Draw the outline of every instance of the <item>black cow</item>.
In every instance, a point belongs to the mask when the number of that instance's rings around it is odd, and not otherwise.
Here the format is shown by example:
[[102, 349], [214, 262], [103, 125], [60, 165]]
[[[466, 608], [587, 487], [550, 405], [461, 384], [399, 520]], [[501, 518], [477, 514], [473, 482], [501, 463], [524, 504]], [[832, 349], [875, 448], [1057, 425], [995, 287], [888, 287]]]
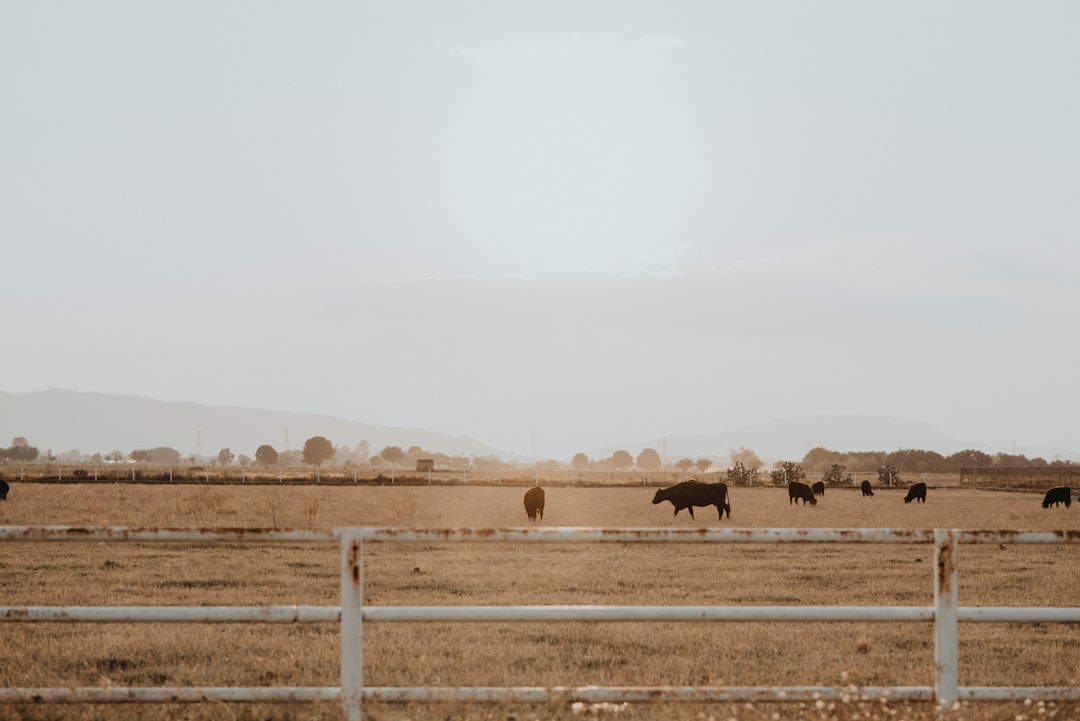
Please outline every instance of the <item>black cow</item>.
[[6, 500], [9, 489], [9, 484], [1, 478], [0, 480], [0, 500]]
[[822, 481], [818, 481], [813, 483], [811, 487], [812, 492], [815, 497], [823, 497], [825, 492], [825, 486]]
[[920, 503], [925, 503], [926, 495], [926, 484], [922, 482], [914, 484], [910, 487], [904, 500], [905, 503], [909, 503], [917, 499]]
[[1056, 506], [1062, 502], [1067, 509], [1071, 506], [1071, 491], [1070, 487], [1064, 486], [1050, 488], [1045, 495], [1042, 504], [1042, 508], [1048, 508], [1052, 505]]
[[694, 518], [693, 506], [706, 507], [712, 505], [717, 506], [719, 519], [723, 520], [725, 512], [730, 519], [730, 506], [728, 502], [728, 489], [725, 482], [709, 483], [694, 480], [688, 480], [667, 488], [656, 491], [652, 503], [658, 504], [669, 500], [675, 508], [674, 515], [684, 508], [688, 510], [691, 518]]
[[542, 521], [545, 504], [545, 493], [542, 487], [538, 486], [534, 486], [527, 490], [524, 497], [524, 504], [526, 512], [530, 521], [536, 521], [538, 515]]
[[873, 496], [874, 494], [872, 490], [871, 483], [867, 480], [863, 480], [860, 485], [861, 491], [863, 496]]
[[796, 481], [792, 481], [788, 483], [789, 501], [789, 506], [793, 501], [797, 506], [800, 499], [803, 501], [803, 505], [809, 504], [816, 505], [817, 501], [810, 486], [804, 483]]

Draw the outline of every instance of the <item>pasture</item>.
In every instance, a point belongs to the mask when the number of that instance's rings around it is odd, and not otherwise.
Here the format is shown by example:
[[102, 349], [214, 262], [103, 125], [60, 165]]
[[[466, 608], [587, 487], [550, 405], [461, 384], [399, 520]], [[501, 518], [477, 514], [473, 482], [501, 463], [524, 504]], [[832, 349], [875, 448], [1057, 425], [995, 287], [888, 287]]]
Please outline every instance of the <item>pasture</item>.
[[[530, 525], [522, 503], [525, 486], [339, 486], [61, 485], [13, 483], [9, 499], [0, 504], [0, 524], [178, 527], [324, 528], [350, 526], [462, 527], [555, 526], [668, 527], [858, 527], [1080, 530], [1080, 509], [1041, 509], [1042, 493], [929, 488], [926, 504], [904, 504], [904, 490], [875, 488], [875, 497], [863, 498], [857, 489], [829, 489], [816, 506], [790, 505], [784, 487], [732, 488], [730, 520], [717, 521], [715, 506], [673, 516], [671, 503], [651, 504], [656, 487], [585, 488], [548, 486], [544, 519]], [[913, 623], [753, 623], [445, 623], [365, 625], [364, 683], [378, 686], [933, 685], [933, 626]], [[579, 604], [752, 605], [933, 605], [930, 545], [696, 544], [368, 544], [364, 551], [364, 602], [379, 605]], [[4, 605], [337, 605], [339, 550], [334, 544], [73, 543], [0, 544], [0, 594]], [[8, 686], [337, 685], [339, 667], [337, 625], [169, 624], [24, 624], [0, 623], [0, 679]], [[1080, 685], [1080, 628], [1062, 624], [961, 624], [961, 685]], [[1080, 606], [1080, 554], [1075, 546], [963, 546], [960, 550], [960, 604]], [[581, 715], [638, 719], [931, 719], [932, 706], [851, 699], [851, 703], [787, 704], [642, 704]], [[0, 706], [0, 719], [336, 719], [337, 705], [143, 704], [138, 705]], [[368, 703], [363, 708], [368, 719], [572, 719], [583, 711], [564, 704], [399, 705]], [[976, 721], [1080, 717], [1076, 704], [966, 703], [953, 715]]]

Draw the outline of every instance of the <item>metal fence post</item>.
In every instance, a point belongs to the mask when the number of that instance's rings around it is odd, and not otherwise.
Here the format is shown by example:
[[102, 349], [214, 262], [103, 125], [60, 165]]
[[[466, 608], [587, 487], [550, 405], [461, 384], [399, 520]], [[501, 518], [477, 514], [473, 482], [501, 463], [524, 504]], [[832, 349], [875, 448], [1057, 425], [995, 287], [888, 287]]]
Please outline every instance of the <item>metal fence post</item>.
[[958, 582], [958, 540], [957, 531], [952, 529], [934, 529], [934, 594], [935, 612], [934, 616], [935, 638], [935, 693], [939, 712], [947, 712], [959, 698], [958, 604], [957, 594]]
[[347, 721], [360, 721], [362, 692], [362, 627], [361, 616], [363, 593], [362, 540], [357, 529], [351, 529], [342, 534], [341, 565], [341, 618], [340, 623], [341, 681], [341, 703], [342, 717]]

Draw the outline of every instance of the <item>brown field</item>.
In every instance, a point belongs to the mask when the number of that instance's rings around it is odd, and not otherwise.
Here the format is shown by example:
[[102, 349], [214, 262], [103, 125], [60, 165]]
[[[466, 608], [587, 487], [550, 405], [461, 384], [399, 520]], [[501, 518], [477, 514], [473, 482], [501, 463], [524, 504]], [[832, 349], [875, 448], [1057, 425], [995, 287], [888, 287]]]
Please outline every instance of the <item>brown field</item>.
[[[363, 677], [370, 686], [583, 686], [933, 685], [932, 624], [868, 623], [529, 623], [417, 624], [366, 624]], [[504, 544], [367, 544], [364, 553], [364, 602], [378, 605], [581, 604], [750, 605], [933, 605], [930, 545]], [[113, 484], [71, 485], [13, 483], [9, 500], [0, 504], [0, 525], [212, 526], [329, 528], [350, 526], [499, 527], [527, 525], [520, 486], [253, 487]], [[336, 624], [2, 624], [0, 628], [0, 686], [337, 686], [340, 665]], [[0, 605], [339, 605], [339, 548], [334, 544], [7, 543], [0, 558]], [[850, 489], [831, 489], [817, 507], [791, 507], [782, 488], [735, 488], [731, 492], [732, 519], [719, 522], [712, 507], [673, 518], [671, 504], [651, 505], [654, 488], [549, 488], [543, 526], [678, 527], [860, 527], [1078, 530], [1079, 509], [1041, 509], [1041, 494], [930, 487], [926, 505], [904, 505], [901, 490], [880, 489], [869, 499]], [[1080, 686], [1080, 628], [1063, 624], [961, 624], [961, 685]], [[1080, 550], [1075, 546], [964, 546], [960, 550], [960, 605], [1077, 606], [1080, 599]], [[337, 719], [337, 705], [208, 704], [0, 706], [0, 719]], [[931, 705], [852, 700], [849, 704], [637, 704], [610, 715], [633, 719], [928, 719], [936, 716]], [[363, 706], [366, 719], [577, 719], [569, 704], [370, 704]], [[1080, 719], [1080, 704], [966, 703], [952, 715], [972, 720]]]

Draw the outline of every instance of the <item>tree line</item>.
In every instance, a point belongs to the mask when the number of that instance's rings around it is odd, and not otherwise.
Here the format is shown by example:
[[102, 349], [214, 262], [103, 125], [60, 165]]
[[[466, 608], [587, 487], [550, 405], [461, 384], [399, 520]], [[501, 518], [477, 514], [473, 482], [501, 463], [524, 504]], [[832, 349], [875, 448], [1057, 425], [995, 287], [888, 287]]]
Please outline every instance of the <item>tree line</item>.
[[809, 471], [824, 472], [836, 463], [854, 472], [876, 471], [883, 466], [891, 466], [902, 472], [913, 473], [959, 473], [962, 468], [977, 467], [1039, 467], [1072, 465], [1071, 461], [1054, 460], [1050, 461], [1040, 457], [1028, 458], [1024, 455], [1003, 453], [989, 454], [982, 451], [967, 449], [945, 456], [937, 452], [915, 449], [902, 449], [890, 452], [875, 451], [853, 452], [839, 452], [820, 447], [816, 447], [808, 452], [801, 462]]
[[[336, 446], [324, 436], [313, 436], [305, 441], [301, 449], [279, 451], [269, 444], [260, 445], [254, 452], [254, 457], [243, 454], [236, 454], [229, 448], [222, 448], [213, 456], [190, 455], [185, 458], [177, 449], [165, 446], [136, 449], [126, 453], [118, 449], [105, 453], [96, 453], [85, 456], [74, 450], [58, 456], [49, 449], [44, 455], [24, 437], [15, 437], [9, 447], [0, 449], [0, 463], [12, 462], [27, 463], [92, 463], [96, 464], [132, 462], [168, 466], [194, 465], [239, 466], [298, 466], [303, 464], [321, 466], [326, 463], [345, 468], [375, 466], [415, 467], [417, 459], [430, 459], [436, 466], [447, 467], [454, 463], [454, 458], [444, 453], [428, 451], [416, 445], [406, 448], [390, 444], [372, 455], [369, 441], [361, 441], [352, 446], [344, 445]], [[497, 457], [469, 459], [474, 466], [500, 462]]]
[[[569, 467], [576, 471], [634, 470], [644, 472], [667, 470], [709, 472], [726, 470], [731, 481], [752, 483], [761, 474], [769, 473], [773, 478], [786, 478], [795, 473], [814, 472], [842, 483], [845, 473], [958, 473], [966, 467], [1034, 467], [1072, 465], [1071, 461], [1048, 461], [1042, 457], [1028, 458], [1021, 454], [989, 453], [972, 449], [963, 450], [946, 456], [934, 451], [915, 449], [845, 452], [819, 447], [813, 448], [798, 462], [789, 460], [775, 461], [769, 470], [754, 451], [742, 447], [729, 451], [727, 464], [707, 457], [686, 457], [665, 461], [656, 449], [646, 447], [635, 456], [626, 450], [618, 450], [606, 457], [591, 459], [582, 451], [570, 458]], [[118, 463], [127, 461], [169, 466], [192, 465], [289, 466], [330, 464], [334, 467], [416, 468], [418, 459], [430, 460], [436, 468], [447, 468], [461, 461], [447, 454], [426, 450], [416, 445], [406, 448], [390, 444], [374, 454], [368, 441], [336, 446], [324, 436], [313, 436], [305, 441], [301, 449], [279, 451], [269, 444], [260, 445], [251, 456], [236, 454], [229, 448], [223, 448], [213, 457], [190, 455], [185, 459], [177, 450], [166, 446], [134, 450], [126, 454], [119, 450], [85, 456], [73, 451], [58, 457], [49, 449], [43, 459], [39, 450], [23, 437], [15, 437], [7, 448], [0, 448], [0, 462], [58, 462]], [[504, 462], [496, 456], [463, 458], [473, 470], [495, 470], [519, 465]], [[554, 459], [527, 464], [540, 470], [564, 470], [568, 463]]]

